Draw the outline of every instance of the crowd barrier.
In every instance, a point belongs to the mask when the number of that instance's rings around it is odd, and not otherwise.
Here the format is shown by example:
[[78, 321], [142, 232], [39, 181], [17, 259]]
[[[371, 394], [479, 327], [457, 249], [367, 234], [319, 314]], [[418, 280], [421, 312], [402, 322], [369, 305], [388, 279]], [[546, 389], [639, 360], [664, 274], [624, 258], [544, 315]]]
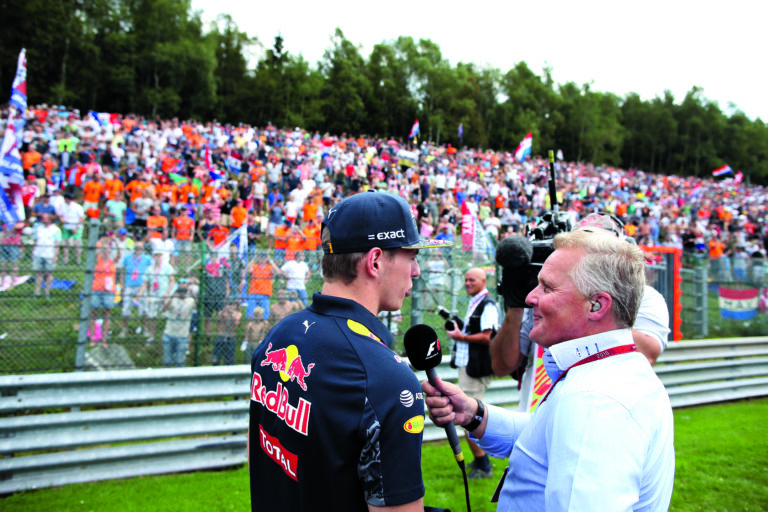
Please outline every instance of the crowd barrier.
[[[0, 494], [78, 483], [146, 475], [238, 466], [244, 462], [248, 419], [250, 373], [248, 365], [235, 366], [3, 376], [0, 383]], [[768, 337], [675, 342], [663, 353], [654, 368], [667, 389], [674, 408], [768, 395]], [[518, 399], [516, 381], [503, 377], [492, 382], [486, 397], [487, 403], [512, 408], [516, 407]], [[424, 435], [425, 442], [444, 439], [445, 432], [427, 420]], [[437, 368], [437, 373], [442, 379], [455, 380], [458, 373], [446, 363]], [[417, 378], [425, 380], [424, 372], [417, 372]]]

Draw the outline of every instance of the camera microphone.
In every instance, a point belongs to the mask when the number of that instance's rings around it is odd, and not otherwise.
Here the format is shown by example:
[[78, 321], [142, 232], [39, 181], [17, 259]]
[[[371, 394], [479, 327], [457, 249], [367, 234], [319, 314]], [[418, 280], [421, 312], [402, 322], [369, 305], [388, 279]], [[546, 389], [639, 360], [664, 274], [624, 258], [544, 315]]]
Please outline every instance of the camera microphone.
[[[439, 340], [434, 329], [424, 324], [418, 324], [409, 328], [404, 335], [404, 346], [409, 360], [414, 369], [424, 371], [430, 384], [434, 386], [437, 378], [435, 369], [440, 363], [442, 359]], [[449, 422], [444, 427], [455, 458], [460, 467], [464, 467], [464, 458], [453, 422]]]

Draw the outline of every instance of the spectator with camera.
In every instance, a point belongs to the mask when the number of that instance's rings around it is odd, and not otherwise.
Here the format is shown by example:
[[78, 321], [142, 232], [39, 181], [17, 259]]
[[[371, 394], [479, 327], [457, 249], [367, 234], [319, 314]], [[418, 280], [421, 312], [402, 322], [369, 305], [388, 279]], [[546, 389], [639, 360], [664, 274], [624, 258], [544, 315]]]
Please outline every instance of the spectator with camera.
[[[471, 268], [465, 273], [464, 284], [470, 299], [462, 329], [455, 322], [446, 326], [449, 337], [454, 340], [454, 352], [451, 363], [459, 369], [459, 386], [464, 393], [478, 400], [482, 400], [493, 375], [489, 345], [498, 328], [498, 310], [486, 287], [487, 277], [481, 268]], [[472, 440], [468, 436], [467, 440], [474, 458], [470, 465], [469, 479], [488, 478], [492, 476], [492, 467], [486, 453]]]

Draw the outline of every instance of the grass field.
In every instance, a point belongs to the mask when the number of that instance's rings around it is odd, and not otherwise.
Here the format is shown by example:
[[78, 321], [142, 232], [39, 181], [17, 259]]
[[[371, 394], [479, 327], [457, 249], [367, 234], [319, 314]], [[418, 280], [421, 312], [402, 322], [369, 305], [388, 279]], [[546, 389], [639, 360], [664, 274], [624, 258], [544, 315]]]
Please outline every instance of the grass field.
[[[768, 398], [675, 410], [675, 442], [677, 461], [675, 486], [670, 509], [675, 512], [713, 511], [732, 512], [752, 512], [768, 510], [768, 444], [765, 440], [765, 420], [768, 416]], [[17, 494], [0, 500], [0, 509], [6, 512], [45, 510], [95, 512], [116, 512], [145, 511], [161, 512], [218, 511], [248, 511], [250, 507], [247, 470], [243, 467], [233, 470], [146, 477], [69, 486]], [[425, 443], [422, 464], [426, 490], [425, 503], [432, 506], [451, 507], [454, 512], [465, 510], [463, 485], [460, 472], [446, 443]], [[470, 482], [470, 493], [473, 512], [487, 512], [495, 510], [494, 505], [488, 502], [506, 462], [497, 460], [494, 467], [494, 479]], [[470, 453], [464, 443], [464, 453]]]

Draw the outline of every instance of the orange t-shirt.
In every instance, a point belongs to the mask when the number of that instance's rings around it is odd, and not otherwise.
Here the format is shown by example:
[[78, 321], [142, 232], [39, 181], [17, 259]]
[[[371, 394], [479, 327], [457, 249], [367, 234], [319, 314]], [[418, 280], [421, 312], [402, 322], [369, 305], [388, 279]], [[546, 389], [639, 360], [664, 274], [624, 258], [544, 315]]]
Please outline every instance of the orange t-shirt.
[[725, 248], [725, 244], [720, 241], [721, 240], [713, 239], [709, 241], [709, 258], [714, 260], [721, 259]]
[[201, 202], [205, 203], [210, 201], [215, 188], [211, 185], [202, 185], [202, 190], [201, 188], [202, 196]]
[[307, 250], [316, 250], [320, 243], [320, 227], [318, 226], [312, 227], [307, 225], [303, 230], [305, 237], [304, 248]]
[[172, 198], [172, 193], [171, 185], [169, 184], [159, 184], [157, 185], [156, 186], [156, 194], [158, 197], [162, 194], [163, 194], [171, 200]]
[[284, 225], [276, 226], [274, 233], [275, 240], [274, 249], [285, 249], [287, 246], [287, 238], [290, 234], [290, 229]]
[[273, 274], [271, 264], [267, 263], [253, 263], [250, 268], [249, 294], [260, 294], [270, 296], [273, 294]]
[[97, 256], [97, 262], [94, 268], [94, 273], [92, 287], [92, 291], [105, 291], [115, 293], [115, 274], [116, 270], [115, 263], [110, 259]]
[[189, 183], [182, 185], [180, 189], [179, 188], [180, 200], [185, 203], [190, 193], [192, 193], [195, 197], [199, 197], [199, 191], [196, 185]]
[[33, 150], [34, 151], [29, 151], [22, 154], [22, 166], [25, 171], [27, 171], [31, 169], [33, 165], [39, 163], [42, 158], [42, 154], [37, 151]]
[[236, 206], [232, 208], [231, 214], [232, 222], [231, 221], [232, 227], [237, 228], [241, 227], [245, 221], [247, 217], [247, 211], [244, 207]]
[[211, 238], [213, 242], [216, 247], [223, 243], [226, 239], [230, 229], [225, 226], [214, 226], [209, 232], [209, 238]]
[[167, 218], [161, 215], [157, 216], [153, 215], [153, 216], [148, 217], [146, 223], [150, 238], [162, 238], [162, 234], [163, 228], [166, 228], [168, 224]]
[[89, 180], [91, 181], [86, 182], [83, 188], [83, 202], [98, 203], [99, 200], [104, 190], [104, 186], [99, 182], [94, 180]]
[[49, 159], [43, 162], [43, 166], [45, 170], [45, 176], [49, 181], [52, 177], [52, 172], [55, 166], [55, 164], [53, 160]]
[[303, 207], [303, 211], [302, 220], [306, 222], [316, 217], [318, 209], [318, 205], [313, 202], [308, 202], [310, 203], [305, 203]]
[[118, 193], [122, 192], [125, 188], [122, 181], [118, 179], [110, 179], [105, 181], [105, 189], [108, 199], [115, 200]]
[[193, 219], [186, 215], [182, 215], [174, 219], [172, 223], [176, 230], [176, 234], [175, 238], [179, 240], [192, 240], [192, 231], [194, 227], [195, 223]]
[[291, 260], [295, 259], [295, 253], [304, 249], [304, 237], [298, 233], [292, 232], [286, 242], [286, 260]]
[[142, 196], [142, 191], [146, 188], [151, 184], [140, 180], [133, 180], [125, 186], [125, 190], [129, 195], [131, 203], [137, 199]]
[[219, 196], [222, 201], [226, 201], [227, 198], [231, 195], [229, 190], [225, 188], [221, 188], [217, 190]]

